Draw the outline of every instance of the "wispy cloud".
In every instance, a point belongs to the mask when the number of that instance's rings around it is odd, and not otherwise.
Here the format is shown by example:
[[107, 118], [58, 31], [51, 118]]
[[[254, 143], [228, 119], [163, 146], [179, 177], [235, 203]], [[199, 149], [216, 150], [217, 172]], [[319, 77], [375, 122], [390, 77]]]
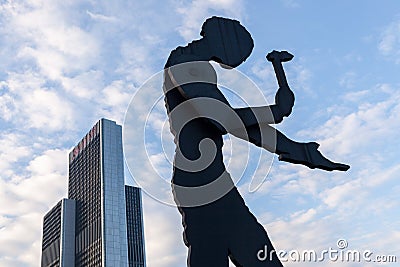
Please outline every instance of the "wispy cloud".
[[178, 28], [180, 35], [186, 40], [184, 41], [189, 41], [200, 38], [200, 32], [201, 26], [205, 19], [211, 15], [221, 15], [230, 17], [236, 19], [241, 19], [244, 15], [244, 9], [243, 5], [244, 3], [240, 0], [227, 0], [221, 1], [209, 0], [203, 1], [199, 0], [195, 0], [188, 3], [188, 1], [182, 2], [178, 2], [178, 6], [176, 8], [177, 12], [182, 16], [182, 23]]
[[[47, 210], [49, 205], [55, 204], [61, 197], [66, 195], [67, 183], [66, 185], [67, 166], [66, 155], [67, 151], [63, 150], [49, 150], [35, 157], [28, 164], [26, 170], [11, 174], [8, 180], [0, 179], [0, 201], [1, 205], [0, 222], [0, 266], [26, 266], [39, 264], [41, 243], [40, 241], [41, 235], [42, 219], [44, 214]], [[48, 188], [52, 190], [43, 190]]]
[[183, 242], [182, 236], [183, 228], [181, 222], [181, 217], [176, 208], [163, 205], [146, 196], [144, 198], [144, 204], [147, 212], [144, 215], [145, 228], [147, 263], [150, 266], [159, 266], [163, 267], [178, 266], [185, 266], [187, 254], [187, 249]]
[[[275, 210], [275, 216], [282, 213], [282, 217], [260, 216], [278, 249], [325, 249], [336, 246], [337, 238], [347, 238], [353, 249], [369, 249], [377, 253], [393, 253], [393, 249], [390, 245], [398, 242], [398, 235], [388, 236], [382, 233], [396, 233], [396, 228], [392, 222], [400, 222], [400, 217], [392, 215], [399, 205], [397, 194], [398, 190], [396, 173], [400, 167], [396, 149], [400, 143], [396, 137], [400, 121], [396, 115], [399, 108], [399, 96], [397, 90], [387, 85], [379, 85], [368, 91], [352, 92], [344, 97], [347, 101], [342, 105], [353, 105], [353, 110], [346, 113], [333, 107], [329, 109], [333, 117], [316, 129], [309, 129], [302, 133], [311, 138], [318, 137], [322, 151], [334, 159], [347, 161], [351, 166], [349, 173], [330, 173], [312, 170], [299, 166], [274, 165], [270, 178], [257, 193], [262, 193], [264, 201], [272, 204], [276, 202], [272, 196], [274, 194], [281, 195], [278, 199], [281, 212]], [[385, 230], [378, 227], [372, 231], [364, 226], [365, 220], [370, 225], [385, 225]], [[320, 266], [330, 266], [327, 261]], [[309, 263], [304, 263], [299, 266], [308, 266]], [[350, 262], [342, 266], [352, 266]], [[378, 230], [383, 236], [375, 234]]]
[[397, 63], [400, 63], [400, 21], [396, 20], [386, 27], [386, 28], [383, 32], [379, 43], [378, 46], [379, 51], [390, 59]]
[[281, 0], [283, 3], [285, 7], [290, 8], [296, 8], [300, 7], [300, 5], [298, 1], [296, 0]]
[[117, 20], [117, 18], [116, 17], [103, 15], [104, 14], [93, 13], [87, 10], [86, 12], [92, 19], [104, 22], [116, 22]]

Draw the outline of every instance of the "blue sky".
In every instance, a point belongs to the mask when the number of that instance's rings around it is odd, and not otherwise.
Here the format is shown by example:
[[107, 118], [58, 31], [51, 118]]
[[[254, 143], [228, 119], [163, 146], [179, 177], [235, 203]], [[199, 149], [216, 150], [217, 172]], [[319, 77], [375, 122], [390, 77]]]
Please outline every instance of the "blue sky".
[[[277, 127], [290, 137], [299, 141], [319, 141], [323, 153], [334, 160], [351, 164], [351, 169], [345, 173], [310, 170], [305, 167], [279, 162], [275, 156], [270, 169], [271, 155], [263, 155], [265, 161], [256, 166], [261, 176], [270, 170], [266, 180], [256, 192], [250, 193], [248, 185], [253, 177], [243, 177], [238, 185], [249, 207], [266, 228], [276, 248], [287, 250], [322, 249], [335, 248], [338, 239], [345, 238], [351, 249], [372, 250], [375, 255], [395, 254], [400, 261], [400, 209], [398, 174], [400, 170], [399, 148], [400, 112], [400, 5], [398, 1], [307, 1], [285, 0], [269, 1], [211, 0], [177, 1], [59, 1], [0, 1], [0, 141], [0, 266], [37, 266], [40, 261], [42, 216], [61, 198], [67, 195], [68, 152], [100, 117], [106, 117], [122, 124], [131, 99], [145, 81], [161, 70], [170, 51], [176, 47], [198, 38], [202, 22], [212, 14], [238, 19], [251, 31], [255, 44], [252, 55], [238, 70], [255, 82], [267, 99], [272, 102], [277, 86], [271, 65], [264, 58], [273, 49], [290, 51], [296, 58], [284, 65], [290, 85], [297, 97], [292, 115]], [[175, 208], [165, 205], [144, 194], [144, 212], [147, 260], [148, 266], [185, 267], [186, 249], [182, 241], [180, 215]], [[172, 139], [164, 125], [165, 114], [161, 101], [149, 121], [151, 160], [164, 176], [168, 177], [169, 169], [158, 150], [161, 131], [166, 152], [171, 151]], [[231, 174], [236, 177], [241, 176], [236, 164], [241, 162], [245, 144], [238, 142], [231, 156]], [[377, 263], [337, 263], [333, 266], [381, 266]], [[257, 99], [242, 90], [244, 99], [250, 104], [257, 105]], [[137, 164], [148, 164], [148, 158], [138, 153]], [[147, 187], [156, 187], [158, 180], [149, 176]], [[134, 171], [135, 175], [147, 178], [148, 169]], [[155, 90], [151, 97], [158, 97], [162, 94], [161, 83]], [[126, 173], [126, 183], [135, 184], [135, 179]], [[306, 266], [310, 264], [288, 262], [286, 266]], [[226, 139], [226, 147], [238, 141]], [[251, 148], [251, 156], [261, 152]], [[328, 261], [317, 266], [332, 266]]]

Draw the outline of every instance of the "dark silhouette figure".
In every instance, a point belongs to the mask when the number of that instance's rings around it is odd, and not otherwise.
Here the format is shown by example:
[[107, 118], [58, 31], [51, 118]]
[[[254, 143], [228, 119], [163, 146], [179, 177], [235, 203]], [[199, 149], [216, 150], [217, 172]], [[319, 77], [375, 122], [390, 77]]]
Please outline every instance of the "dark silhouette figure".
[[[276, 94], [274, 105], [261, 107], [232, 108], [218, 88], [216, 73], [209, 61], [215, 61], [225, 68], [235, 68], [247, 59], [253, 48], [253, 41], [251, 35], [238, 21], [219, 17], [211, 17], [204, 22], [201, 32], [202, 38], [172, 51], [165, 66], [163, 86], [167, 111], [169, 116], [171, 131], [174, 135], [176, 146], [172, 184], [175, 201], [181, 214], [184, 228], [184, 242], [189, 247], [188, 266], [195, 267], [217, 267], [228, 266], [228, 256], [236, 266], [254, 267], [261, 266], [282, 266], [264, 228], [249, 211], [225, 167], [222, 153], [223, 135], [229, 133], [279, 155], [279, 160], [325, 170], [337, 170], [346, 171], [349, 166], [328, 160], [317, 150], [319, 145], [315, 142], [301, 143], [291, 140], [268, 124], [280, 123], [283, 118], [290, 115], [294, 102], [294, 95], [288, 85], [281, 62], [290, 61], [294, 56], [285, 51], [273, 51], [267, 55], [267, 60], [272, 62], [277, 77], [279, 88]], [[264, 248], [271, 254], [262, 261], [257, 257], [257, 253]]]

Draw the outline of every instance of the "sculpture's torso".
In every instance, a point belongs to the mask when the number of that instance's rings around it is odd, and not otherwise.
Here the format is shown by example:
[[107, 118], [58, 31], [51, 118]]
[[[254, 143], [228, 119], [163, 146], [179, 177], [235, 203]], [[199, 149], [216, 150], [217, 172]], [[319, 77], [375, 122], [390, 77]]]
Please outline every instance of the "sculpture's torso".
[[[176, 148], [175, 153], [174, 165], [173, 184], [184, 186], [196, 186], [208, 184], [219, 177], [226, 170], [223, 162], [222, 147], [223, 145], [222, 132], [205, 118], [200, 118], [195, 116], [182, 127], [179, 126], [178, 117], [181, 112], [194, 114], [193, 110], [189, 110], [191, 105], [184, 105], [178, 112], [174, 112], [175, 108], [180, 107], [187, 100], [178, 89], [173, 87], [172, 82], [166, 70], [164, 73], [164, 85], [165, 101], [170, 123], [170, 128], [175, 138]], [[172, 51], [164, 68], [170, 67], [183, 62], [178, 62], [182, 55], [187, 55], [195, 59], [188, 47], [179, 47]], [[202, 153], [212, 153], [212, 155], [201, 155], [199, 148], [202, 140], [206, 140], [215, 146], [211, 149], [205, 149]], [[198, 165], [196, 162], [200, 157], [206, 157], [212, 156], [213, 160], [208, 164], [199, 170]], [[173, 88], [166, 90], [165, 88]]]

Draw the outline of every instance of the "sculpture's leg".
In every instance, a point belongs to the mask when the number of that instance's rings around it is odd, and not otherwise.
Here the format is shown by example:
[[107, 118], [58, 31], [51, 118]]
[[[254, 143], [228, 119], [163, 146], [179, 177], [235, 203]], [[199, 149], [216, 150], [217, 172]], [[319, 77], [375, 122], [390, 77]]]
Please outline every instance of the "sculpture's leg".
[[220, 215], [224, 213], [222, 207], [215, 208], [216, 205], [221, 202], [223, 198], [203, 206], [191, 207], [180, 207], [179, 210], [182, 216], [182, 221], [184, 229], [183, 237], [185, 245], [188, 247], [188, 251], [187, 266], [190, 267], [229, 267], [228, 252], [225, 234], [221, 230], [225, 229], [224, 220], [224, 217]]
[[263, 226], [254, 219], [254, 222], [249, 222], [250, 226], [245, 225], [234, 234], [233, 234], [231, 239], [235, 239], [235, 241], [230, 243], [229, 249], [230, 254], [229, 257], [236, 267], [283, 267], [283, 266], [278, 257], [276, 251], [271, 242]]
[[275, 249], [265, 229], [257, 220], [253, 214], [249, 210], [236, 188], [231, 193], [228, 197], [231, 197], [229, 204], [235, 208], [231, 210], [231, 215], [228, 219], [230, 227], [231, 227], [227, 236], [227, 240], [229, 251], [229, 256], [232, 262], [238, 267], [281, 267], [283, 266], [278, 257]]
[[216, 244], [220, 240], [216, 240], [216, 236], [208, 240], [203, 237], [203, 240], [190, 245], [189, 249], [188, 260], [188, 267], [229, 267], [228, 253], [226, 247], [218, 246]]

